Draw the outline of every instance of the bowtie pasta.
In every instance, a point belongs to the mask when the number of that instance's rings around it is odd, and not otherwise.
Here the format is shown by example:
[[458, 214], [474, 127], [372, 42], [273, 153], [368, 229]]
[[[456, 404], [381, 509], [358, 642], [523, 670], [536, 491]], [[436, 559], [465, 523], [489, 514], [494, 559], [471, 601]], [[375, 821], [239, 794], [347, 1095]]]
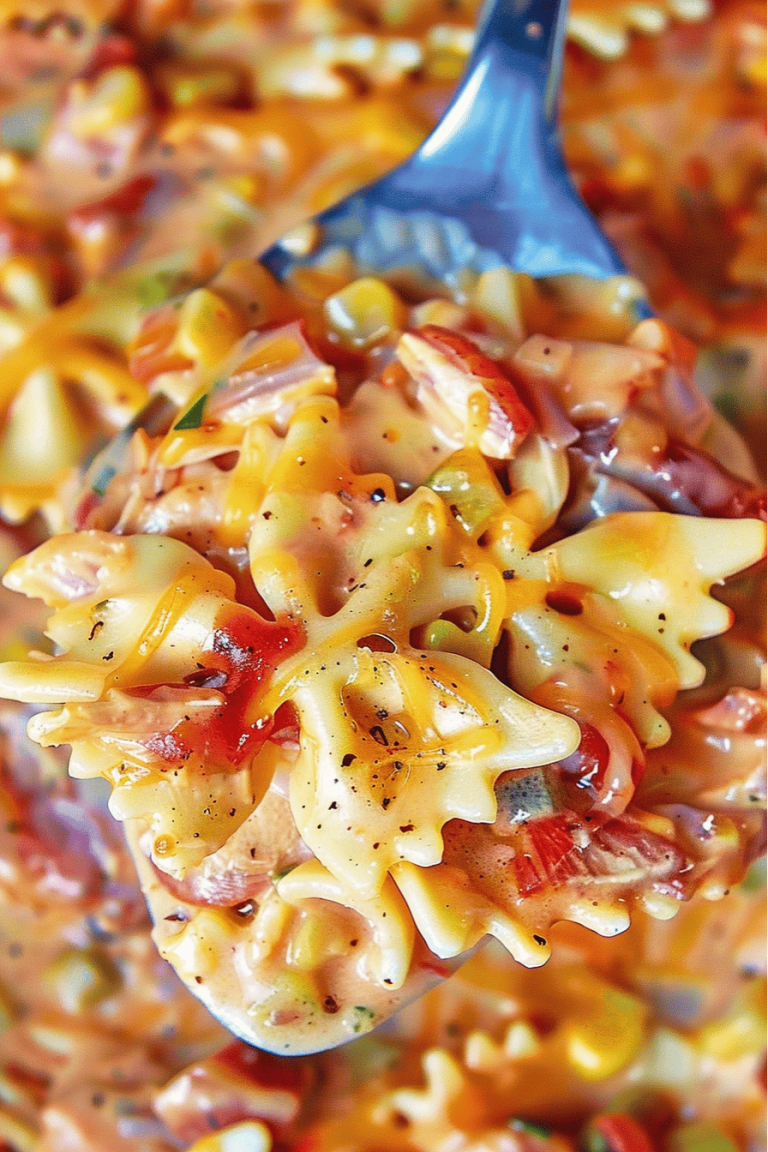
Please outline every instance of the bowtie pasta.
[[[505, 273], [462, 281], [455, 300], [410, 285], [361, 280], [341, 251], [281, 289], [251, 260], [278, 235], [402, 161], [438, 120], [473, 44], [477, 0], [0, 0], [0, 568], [50, 604], [0, 588], [0, 655], [13, 693], [35, 703], [0, 702], [0, 1144], [8, 1152], [758, 1152], [764, 1146], [764, 588], [756, 568], [725, 577], [756, 552], [757, 474], [744, 445], [691, 383], [692, 375], [765, 461], [765, 0], [572, 0], [561, 114], [564, 149], [576, 185], [666, 323], [637, 324], [638, 281], [534, 283]], [[233, 1032], [301, 1056], [277, 1056], [235, 1040], [177, 980], [163, 953]], [[293, 252], [308, 252], [316, 238], [306, 227], [290, 233]]]
[[524, 305], [517, 333], [472, 331], [473, 313], [439, 299], [411, 307], [383, 282], [353, 280], [317, 304], [304, 285], [291, 298], [274, 284], [263, 305], [295, 316], [271, 328], [245, 331], [244, 269], [237, 264], [174, 310], [162, 307], [145, 321], [132, 362], [179, 401], [164, 433], [137, 432], [106, 472], [97, 461], [69, 503], [78, 531], [53, 537], [10, 567], [7, 586], [43, 599], [54, 611], [46, 629], [57, 654], [4, 665], [0, 685], [13, 698], [57, 707], [34, 716], [29, 733], [43, 746], [70, 744], [72, 775], [110, 781], [112, 814], [125, 821], [155, 920], [155, 939], [186, 983], [236, 1034], [277, 1053], [312, 1051], [355, 1037], [450, 971], [487, 936], [494, 936], [526, 967], [546, 961], [552, 924], [571, 919], [609, 937], [624, 930], [635, 904], [664, 919], [699, 887], [715, 898], [738, 877], [755, 850], [760, 790], [707, 815], [695, 787], [655, 781], [655, 757], [670, 740], [677, 696], [702, 684], [706, 670], [691, 645], [726, 631], [735, 614], [709, 590], [757, 562], [765, 550], [760, 491], [705, 450], [730, 441], [690, 382], [690, 349], [658, 320], [644, 320], [615, 342], [529, 333]]

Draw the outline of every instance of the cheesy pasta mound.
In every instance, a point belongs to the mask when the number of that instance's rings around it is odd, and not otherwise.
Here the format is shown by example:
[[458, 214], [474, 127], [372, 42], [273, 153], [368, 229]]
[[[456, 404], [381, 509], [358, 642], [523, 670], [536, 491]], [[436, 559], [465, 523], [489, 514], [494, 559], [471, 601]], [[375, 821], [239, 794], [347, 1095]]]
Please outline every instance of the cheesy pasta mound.
[[[142, 426], [60, 497], [74, 531], [54, 536], [10, 567], [5, 583], [54, 609], [46, 630], [56, 652], [2, 665], [0, 687], [11, 698], [48, 706], [31, 719], [29, 732], [41, 745], [71, 745], [70, 774], [112, 783], [111, 810], [125, 825], [155, 921], [154, 939], [186, 983], [235, 1034], [275, 1053], [316, 1052], [367, 1031], [455, 967], [488, 935], [528, 968], [547, 960], [551, 925], [570, 919], [608, 937], [626, 930], [635, 904], [664, 920], [698, 889], [715, 899], [741, 876], [757, 849], [761, 802], [748, 786], [715, 802], [721, 769], [697, 761], [695, 785], [660, 752], [687, 758], [679, 735], [693, 714], [761, 713], [754, 686], [711, 673], [704, 698], [688, 699], [720, 657], [717, 642], [692, 654], [692, 644], [727, 632], [735, 612], [709, 591], [759, 561], [766, 543], [759, 488], [724, 465], [737, 443], [692, 385], [692, 348], [660, 321], [582, 311], [575, 336], [567, 299], [624, 286], [535, 285], [506, 273], [475, 287], [476, 302], [504, 289], [519, 301], [516, 324], [437, 298], [415, 304], [383, 282], [310, 269], [288, 292], [238, 260], [205, 288], [149, 314], [133, 345], [132, 368], [173, 411], [152, 435]], [[754, 769], [747, 739], [734, 772], [744, 781]], [[264, 326], [248, 327], [248, 301], [258, 297]]]

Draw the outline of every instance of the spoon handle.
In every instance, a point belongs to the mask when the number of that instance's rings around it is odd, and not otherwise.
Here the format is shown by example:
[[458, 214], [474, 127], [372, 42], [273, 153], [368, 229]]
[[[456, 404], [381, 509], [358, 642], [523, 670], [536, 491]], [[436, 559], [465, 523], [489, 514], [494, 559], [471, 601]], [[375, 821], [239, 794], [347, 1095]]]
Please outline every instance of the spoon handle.
[[[623, 265], [575, 189], [562, 156], [557, 121], [558, 99], [564, 54], [567, 0], [490, 0], [483, 13], [473, 53], [455, 95], [441, 121], [413, 155], [384, 177], [323, 212], [317, 219], [322, 226], [323, 247], [347, 247], [360, 268], [377, 273], [414, 268], [431, 282], [455, 283], [460, 275], [503, 266], [536, 278], [576, 273], [601, 279], [625, 272]], [[281, 279], [292, 265], [293, 257], [278, 243], [260, 258]]]
[[485, 57], [490, 47], [504, 52], [506, 66], [529, 77], [531, 83], [541, 89], [543, 111], [547, 119], [555, 122], [565, 49], [568, 6], [567, 0], [488, 0], [480, 16], [475, 45], [466, 70], [467, 79]]
[[457, 91], [439, 124], [419, 150], [418, 156], [451, 168], [461, 167], [480, 176], [485, 175], [503, 179], [510, 184], [519, 183], [532, 149], [556, 150], [558, 160], [557, 109], [564, 54], [568, 0], [490, 0], [483, 12], [475, 46]]

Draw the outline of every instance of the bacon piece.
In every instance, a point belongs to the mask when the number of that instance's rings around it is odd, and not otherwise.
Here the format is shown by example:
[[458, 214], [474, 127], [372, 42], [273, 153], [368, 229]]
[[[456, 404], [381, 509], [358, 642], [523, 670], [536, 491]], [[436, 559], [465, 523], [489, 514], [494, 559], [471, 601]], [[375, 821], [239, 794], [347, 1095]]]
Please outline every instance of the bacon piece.
[[182, 371], [193, 367], [193, 360], [174, 350], [173, 345], [179, 326], [179, 312], [170, 304], [154, 310], [145, 319], [129, 353], [129, 370], [135, 378], [144, 383], [148, 383], [165, 372]]
[[607, 1152], [654, 1152], [654, 1147], [644, 1129], [629, 1115], [618, 1113], [600, 1115], [589, 1122], [589, 1131], [597, 1134]]
[[568, 449], [573, 459], [581, 458], [597, 472], [614, 477], [629, 484], [654, 501], [662, 510], [683, 513], [735, 519], [750, 517], [766, 519], [766, 493], [757, 485], [728, 471], [720, 462], [703, 450], [673, 438], [668, 441], [664, 451], [643, 467], [632, 461], [626, 464], [613, 443], [618, 421], [612, 420], [584, 428], [578, 442]]
[[261, 1120], [278, 1140], [298, 1114], [300, 1103], [313, 1082], [313, 1067], [306, 1061], [300, 1062], [261, 1051], [236, 1041], [213, 1056], [197, 1062], [174, 1077], [157, 1094], [153, 1107], [177, 1138], [186, 1145], [211, 1132], [246, 1119]]
[[120, 216], [132, 216], [142, 210], [147, 197], [156, 185], [156, 178], [146, 173], [135, 177], [112, 192], [96, 201], [78, 207], [69, 216], [69, 226], [76, 229], [87, 227], [91, 222], [108, 214]]
[[706, 452], [676, 440], [670, 440], [663, 459], [658, 465], [657, 476], [665, 489], [683, 493], [705, 516], [736, 518], [766, 518], [766, 493], [753, 484], [732, 474]]
[[438, 420], [440, 407], [458, 423], [465, 443], [472, 438], [486, 456], [497, 459], [511, 459], [534, 425], [534, 418], [521, 400], [513, 384], [500, 368], [473, 343], [463, 336], [435, 325], [426, 325], [402, 336], [397, 347], [398, 358], [419, 385], [418, 398]]
[[300, 399], [318, 391], [332, 393], [335, 388], [335, 371], [331, 365], [318, 358], [307, 338], [305, 321], [298, 320], [265, 332], [253, 334], [246, 338], [242, 361], [233, 371], [225, 388], [212, 394], [206, 406], [206, 417], [211, 420], [222, 419], [230, 422], [247, 421], [258, 415], [293, 410]]
[[81, 75], [83, 79], [92, 80], [101, 73], [118, 65], [135, 64], [138, 58], [136, 45], [126, 36], [118, 34], [110, 34], [99, 40], [92, 56], [86, 65]]
[[513, 870], [519, 894], [523, 898], [548, 890], [558, 892], [566, 888], [605, 889], [607, 894], [617, 887], [642, 889], [659, 882], [677, 891], [680, 886], [678, 878], [686, 863], [683, 853], [670, 841], [648, 830], [639, 822], [627, 816], [606, 819], [595, 813], [586, 818], [567, 810], [561, 813], [527, 822], [515, 836], [515, 852]]

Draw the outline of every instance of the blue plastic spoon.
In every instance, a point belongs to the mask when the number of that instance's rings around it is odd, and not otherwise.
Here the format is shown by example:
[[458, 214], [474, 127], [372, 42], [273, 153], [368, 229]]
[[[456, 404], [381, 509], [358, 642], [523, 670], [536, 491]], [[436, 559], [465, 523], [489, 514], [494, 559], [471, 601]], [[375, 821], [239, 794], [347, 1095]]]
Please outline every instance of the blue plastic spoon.
[[401, 269], [415, 270], [430, 279], [451, 284], [462, 270], [480, 272], [502, 265], [537, 278], [576, 273], [601, 279], [626, 270], [574, 188], [563, 159], [558, 130], [558, 99], [563, 66], [567, 0], [497, 0], [486, 4], [472, 55], [454, 98], [435, 130], [402, 166], [315, 217], [319, 235], [310, 251], [297, 256], [291, 239], [280, 240], [260, 258], [281, 280], [297, 265], [318, 263], [328, 247], [347, 247], [361, 271], [386, 275]]
[[[435, 130], [403, 165], [312, 219], [312, 245], [297, 254], [294, 231], [270, 247], [259, 259], [281, 280], [297, 267], [321, 263], [329, 248], [347, 248], [360, 271], [390, 278], [398, 274], [455, 288], [464, 274], [505, 266], [536, 278], [575, 274], [602, 279], [627, 271], [574, 187], [563, 159], [558, 130], [558, 103], [564, 54], [568, 0], [490, 0], [481, 18], [475, 47], [455, 96]], [[85, 482], [100, 496], [121, 466], [131, 437], [140, 426], [153, 435], [168, 425], [177, 407], [160, 393], [94, 458]]]

